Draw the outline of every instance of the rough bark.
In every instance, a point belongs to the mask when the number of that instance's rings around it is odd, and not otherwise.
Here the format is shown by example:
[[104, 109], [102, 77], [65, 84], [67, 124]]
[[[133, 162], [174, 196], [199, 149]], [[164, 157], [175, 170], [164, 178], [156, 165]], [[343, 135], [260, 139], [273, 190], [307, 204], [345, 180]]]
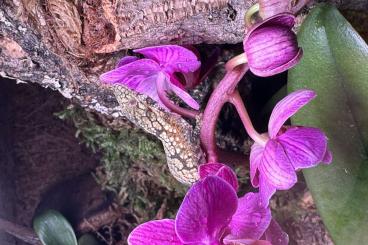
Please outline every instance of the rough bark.
[[[3, 77], [9, 77], [24, 81], [36, 82], [45, 87], [60, 91], [66, 98], [73, 98], [81, 104], [103, 113], [112, 115], [119, 110], [115, 99], [112, 93], [98, 83], [98, 75], [112, 67], [117, 58], [125, 54], [125, 49], [168, 43], [190, 44], [209, 43], [238, 43], [242, 41], [244, 31], [243, 16], [248, 7], [253, 4], [256, 0], [199, 0], [195, 1], [171, 0], [87, 0], [83, 1], [47, 0], [4, 0], [0, 7], [0, 72]], [[368, 0], [351, 1], [345, 0], [333, 0], [329, 1], [350, 9], [368, 10]]]
[[[237, 43], [242, 41], [244, 31], [243, 18], [245, 11], [257, 0], [195, 0], [189, 1], [177, 0], [23, 0], [2, 0], [0, 8], [0, 75], [22, 81], [37, 83], [44, 87], [59, 91], [64, 96], [73, 100], [83, 106], [101, 113], [113, 116], [117, 118], [128, 115], [119, 106], [112, 91], [98, 82], [98, 75], [112, 68], [117, 59], [127, 53], [124, 49], [168, 43], [188, 44], [211, 43], [221, 44], [226, 43]], [[349, 9], [368, 10], [368, 0], [351, 1], [345, 0], [331, 0], [336, 4]], [[193, 134], [187, 122], [178, 118], [175, 123], [190, 135]]]

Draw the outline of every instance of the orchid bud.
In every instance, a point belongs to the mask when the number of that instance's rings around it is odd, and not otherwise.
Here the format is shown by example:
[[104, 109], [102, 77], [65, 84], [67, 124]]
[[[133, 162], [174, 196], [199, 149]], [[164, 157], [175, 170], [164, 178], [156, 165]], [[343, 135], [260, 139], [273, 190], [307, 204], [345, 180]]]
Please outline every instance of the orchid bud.
[[264, 19], [266, 19], [272, 16], [274, 16], [278, 14], [288, 12], [290, 9], [290, 0], [259, 0], [259, 15]]
[[246, 36], [244, 40], [244, 49], [248, 60], [249, 68], [256, 75], [265, 77], [275, 75], [291, 68], [298, 63], [302, 55], [302, 50], [298, 47], [297, 38], [292, 29], [295, 23], [295, 18], [292, 14], [283, 13], [267, 19], [253, 27]]

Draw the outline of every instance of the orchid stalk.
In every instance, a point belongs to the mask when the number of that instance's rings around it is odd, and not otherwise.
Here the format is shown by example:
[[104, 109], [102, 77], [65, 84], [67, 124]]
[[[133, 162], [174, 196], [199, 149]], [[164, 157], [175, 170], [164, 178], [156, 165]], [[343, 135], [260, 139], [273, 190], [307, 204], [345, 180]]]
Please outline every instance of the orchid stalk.
[[258, 133], [253, 126], [243, 102], [239, 94], [236, 89], [237, 85], [249, 68], [255, 74], [261, 76], [271, 76], [282, 72], [294, 66], [300, 59], [302, 55], [302, 51], [297, 44], [296, 36], [291, 29], [295, 22], [295, 18], [292, 14], [283, 13], [269, 18], [254, 26], [248, 33], [244, 41], [244, 53], [237, 56], [232, 59], [225, 65], [227, 73], [213, 92], [204, 111], [202, 126], [200, 134], [202, 145], [206, 152], [208, 162], [216, 162], [218, 159], [218, 152], [215, 139], [215, 134], [216, 122], [219, 115], [224, 104], [228, 102], [234, 105], [239, 114], [243, 124], [249, 136], [256, 142], [261, 145], [265, 145], [268, 139], [267, 137]]

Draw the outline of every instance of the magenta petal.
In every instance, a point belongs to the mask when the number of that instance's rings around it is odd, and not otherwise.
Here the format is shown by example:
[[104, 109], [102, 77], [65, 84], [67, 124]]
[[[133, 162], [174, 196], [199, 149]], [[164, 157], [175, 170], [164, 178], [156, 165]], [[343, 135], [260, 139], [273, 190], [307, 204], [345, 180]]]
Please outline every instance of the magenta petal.
[[238, 182], [237, 177], [235, 173], [231, 168], [224, 164], [220, 163], [207, 163], [205, 164], [201, 164], [199, 167], [199, 174], [201, 179], [203, 179], [208, 176], [211, 175], [215, 175], [220, 177], [226, 181], [232, 186], [233, 186], [234, 190], [237, 191], [239, 186], [238, 187]]
[[233, 215], [232, 220], [229, 225], [230, 231], [233, 236], [239, 239], [247, 238], [248, 239], [259, 239], [263, 234], [269, 225], [271, 220], [271, 212], [269, 208], [264, 206], [260, 206], [259, 193], [247, 193], [246, 195], [238, 200], [238, 207], [236, 213]]
[[155, 62], [151, 60], [145, 59], [141, 59], [122, 66], [101, 75], [100, 78], [103, 82], [111, 84], [119, 83], [127, 86], [132, 89], [136, 88], [140, 82], [156, 74], [160, 71], [159, 65]]
[[159, 79], [160, 76], [158, 74], [149, 77], [145, 79], [140, 81], [140, 82], [134, 89], [136, 92], [144, 94], [148, 96], [155, 101], [162, 107], [166, 109], [166, 107], [164, 106], [159, 98], [156, 85], [156, 80]]
[[276, 188], [270, 184], [267, 180], [265, 176], [261, 175], [260, 174], [259, 183], [259, 197], [260, 201], [259, 205], [263, 207], [267, 207], [269, 206], [269, 202], [271, 198], [274, 194], [276, 192]]
[[277, 134], [285, 122], [293, 115], [297, 112], [305, 105], [315, 98], [316, 96], [315, 92], [311, 90], [299, 90], [290, 94], [283, 99], [279, 102], [277, 104], [273, 110], [270, 118], [268, 127], [268, 131], [270, 138], [275, 138]]
[[168, 83], [169, 90], [173, 92], [187, 104], [187, 105], [196, 110], [199, 110], [200, 106], [199, 105], [191, 96], [191, 95], [184, 90], [178, 87], [171, 83]]
[[271, 242], [272, 244], [273, 245], [286, 245], [289, 243], [289, 239], [288, 234], [283, 231], [277, 222], [273, 219], [272, 219], [270, 224], [265, 233], [265, 236], [266, 240]]
[[290, 29], [294, 26], [295, 22], [295, 16], [289, 13], [282, 13], [277, 15], [276, 15], [266, 19], [261, 22], [258, 23], [253, 26], [252, 27], [246, 35], [244, 39], [245, 42], [253, 32], [262, 28], [266, 26], [279, 26], [286, 27]]
[[288, 129], [282, 134], [277, 137], [277, 141], [282, 145], [292, 165], [294, 166], [295, 170], [313, 167], [317, 165], [324, 160], [325, 155], [327, 150], [327, 139], [323, 132], [319, 129], [315, 128], [301, 127], [292, 127]]
[[329, 164], [332, 162], [333, 158], [332, 154], [328, 149], [325, 153], [324, 157], [323, 158], [322, 163]]
[[270, 26], [254, 31], [244, 45], [244, 49], [247, 56], [250, 70], [256, 75], [264, 77], [271, 76], [282, 72], [292, 67], [300, 61], [303, 52], [298, 48], [296, 36], [288, 27]]
[[264, 149], [265, 148], [261, 145], [255, 142], [252, 146], [251, 148], [250, 157], [250, 176], [253, 187], [258, 187], [259, 185], [259, 181], [258, 172], [259, 174], [258, 168], [261, 161]]
[[181, 72], [185, 73], [192, 72], [196, 71], [200, 66], [200, 62], [195, 54], [191, 51], [183, 47], [175, 45], [164, 45], [162, 46], [149, 47], [135, 50], [133, 51], [142, 54], [146, 57], [157, 61], [160, 65], [162, 67], [170, 74], [176, 72]]
[[200, 178], [203, 179], [208, 176], [211, 175], [216, 175], [216, 174], [219, 170], [220, 169], [225, 165], [221, 163], [204, 163], [206, 164], [201, 164], [198, 169]]
[[126, 56], [122, 58], [121, 58], [118, 62], [116, 66], [116, 68], [120, 67], [127, 64], [131, 63], [137, 60], [138, 60], [138, 58], [134, 56]]
[[216, 175], [220, 177], [229, 183], [234, 189], [237, 193], [239, 187], [237, 177], [235, 173], [230, 167], [226, 166], [224, 166], [218, 171]]
[[155, 245], [183, 245], [176, 235], [175, 228], [175, 221], [170, 219], [165, 219], [163, 220], [151, 221], [140, 225], [133, 230], [130, 234], [128, 238], [128, 245], [144, 245], [148, 244]]
[[264, 175], [264, 176], [270, 184], [277, 188], [277, 189], [284, 190], [290, 189], [297, 181], [297, 177], [294, 168], [289, 159], [289, 156], [285, 153], [284, 148], [281, 144], [274, 140], [269, 140], [266, 145], [263, 154], [260, 166], [259, 165], [260, 174]]
[[291, 14], [283, 13], [265, 20], [253, 27], [246, 36], [243, 43], [245, 52], [247, 57], [250, 70], [255, 74], [263, 77], [275, 75], [289, 69], [298, 63], [302, 56], [302, 51], [298, 46], [296, 34], [291, 29], [295, 22], [295, 17]]
[[220, 237], [230, 221], [237, 208], [237, 196], [232, 186], [230, 186], [227, 182], [216, 176], [209, 176], [198, 182], [192, 186], [186, 195], [183, 202], [180, 207], [176, 217], [175, 227], [178, 236], [183, 243], [195, 243], [218, 244]]

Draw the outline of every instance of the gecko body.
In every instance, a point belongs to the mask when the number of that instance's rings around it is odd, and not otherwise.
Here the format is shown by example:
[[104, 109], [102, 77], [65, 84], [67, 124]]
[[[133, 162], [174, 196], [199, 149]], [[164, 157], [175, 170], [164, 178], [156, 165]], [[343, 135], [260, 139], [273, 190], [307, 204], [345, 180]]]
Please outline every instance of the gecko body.
[[160, 139], [163, 145], [167, 160], [168, 167], [172, 175], [179, 181], [184, 184], [191, 185], [199, 179], [198, 170], [198, 165], [203, 161], [203, 154], [200, 147], [199, 138], [194, 131], [191, 125], [178, 115], [166, 111], [158, 107], [151, 99], [144, 95], [136, 93], [121, 85], [115, 85], [111, 87], [125, 117], [137, 126]]

